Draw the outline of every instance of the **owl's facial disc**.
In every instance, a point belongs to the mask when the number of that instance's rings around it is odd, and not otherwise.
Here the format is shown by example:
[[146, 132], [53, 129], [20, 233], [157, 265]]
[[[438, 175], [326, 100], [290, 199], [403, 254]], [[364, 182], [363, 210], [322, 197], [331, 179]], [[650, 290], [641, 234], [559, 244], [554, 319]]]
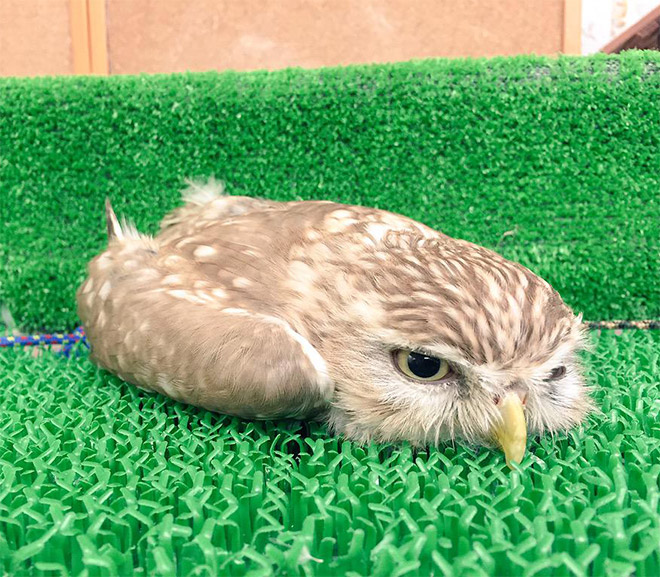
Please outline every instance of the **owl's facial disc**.
[[[498, 410], [498, 420], [492, 430], [492, 438], [504, 452], [507, 465], [512, 469], [512, 461], [520, 463], [525, 453], [527, 436], [527, 426], [524, 409], [527, 398], [527, 391], [519, 388], [510, 388], [503, 396], [497, 395], [492, 399]], [[419, 351], [403, 348], [393, 350], [392, 357], [394, 365], [401, 374], [413, 381], [435, 385], [455, 379], [457, 375], [446, 360]], [[565, 372], [565, 367], [561, 366], [553, 370], [549, 379], [559, 379]]]
[[[492, 399], [497, 408], [497, 420], [492, 429], [492, 438], [504, 452], [507, 465], [511, 468], [513, 460], [520, 463], [526, 450], [527, 426], [524, 409], [528, 392], [520, 387], [510, 388], [503, 396], [497, 395]], [[456, 379], [458, 375], [446, 360], [420, 351], [416, 351], [406, 348], [400, 348], [392, 351], [392, 358], [395, 368], [405, 377], [415, 382], [424, 383], [430, 386], [438, 385]], [[559, 369], [554, 369], [550, 378], [559, 378], [561, 374]]]

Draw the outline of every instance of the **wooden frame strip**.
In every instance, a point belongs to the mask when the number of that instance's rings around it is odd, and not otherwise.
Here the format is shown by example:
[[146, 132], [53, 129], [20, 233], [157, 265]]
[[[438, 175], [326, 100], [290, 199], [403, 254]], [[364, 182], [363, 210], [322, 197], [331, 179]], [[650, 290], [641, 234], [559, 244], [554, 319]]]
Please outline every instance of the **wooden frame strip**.
[[109, 69], [107, 40], [106, 0], [87, 0], [88, 12], [89, 34], [89, 45], [91, 73], [101, 75], [108, 75]]
[[[647, 48], [647, 46], [640, 46], [640, 41], [646, 39], [647, 41], [654, 35], [660, 38], [660, 5], [646, 15], [642, 19], [606, 44], [600, 51], [606, 53], [617, 53], [629, 48]], [[660, 39], [656, 42], [660, 45]]]
[[70, 13], [71, 35], [74, 74], [89, 74], [91, 71], [91, 65], [89, 57], [89, 35], [87, 5], [87, 0], [70, 0]]
[[562, 42], [562, 51], [564, 54], [577, 55], [581, 55], [582, 45], [581, 47], [582, 23], [582, 0], [564, 0], [564, 22]]
[[109, 75], [109, 64], [107, 44], [107, 33], [106, 0], [70, 0], [71, 41], [72, 45], [74, 74], [88, 74]]

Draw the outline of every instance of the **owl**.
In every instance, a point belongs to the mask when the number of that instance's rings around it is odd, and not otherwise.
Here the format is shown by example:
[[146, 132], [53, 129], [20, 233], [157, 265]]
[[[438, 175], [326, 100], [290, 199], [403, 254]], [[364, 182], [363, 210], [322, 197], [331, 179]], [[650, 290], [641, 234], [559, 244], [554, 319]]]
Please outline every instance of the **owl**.
[[577, 354], [586, 342], [581, 321], [548, 283], [526, 268], [480, 246], [448, 236], [411, 219], [382, 210], [323, 201], [277, 202], [250, 197], [226, 195], [218, 182], [192, 183], [184, 193], [184, 204], [166, 216], [156, 237], [145, 236], [124, 220], [121, 224], [107, 201], [108, 247], [88, 264], [89, 275], [77, 291], [78, 313], [84, 325], [94, 362], [134, 385], [198, 407], [250, 419], [315, 419], [324, 421], [331, 431], [361, 443], [407, 441], [416, 446], [457, 440], [503, 449], [508, 464], [523, 458], [527, 435], [570, 428], [583, 420], [591, 405]]

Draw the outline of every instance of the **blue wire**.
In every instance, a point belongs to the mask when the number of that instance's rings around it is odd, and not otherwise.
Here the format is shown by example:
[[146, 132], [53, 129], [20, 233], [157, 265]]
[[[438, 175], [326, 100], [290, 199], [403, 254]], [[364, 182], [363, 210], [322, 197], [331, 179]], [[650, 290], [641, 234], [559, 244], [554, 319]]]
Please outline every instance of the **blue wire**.
[[83, 326], [79, 326], [73, 331], [69, 333], [57, 333], [35, 334], [12, 336], [14, 335], [4, 336], [0, 335], [0, 347], [10, 348], [17, 347], [59, 344], [64, 346], [57, 354], [67, 357], [69, 357], [75, 345], [80, 342], [89, 349], [89, 344], [86, 338]]

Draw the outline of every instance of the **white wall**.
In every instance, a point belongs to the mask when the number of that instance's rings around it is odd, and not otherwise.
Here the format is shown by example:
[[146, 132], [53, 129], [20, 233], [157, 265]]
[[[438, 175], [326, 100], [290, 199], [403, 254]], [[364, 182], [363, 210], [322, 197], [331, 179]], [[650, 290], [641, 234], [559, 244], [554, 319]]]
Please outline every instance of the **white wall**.
[[636, 23], [660, 4], [659, 0], [582, 0], [582, 54], [590, 54], [596, 52], [611, 40]]

